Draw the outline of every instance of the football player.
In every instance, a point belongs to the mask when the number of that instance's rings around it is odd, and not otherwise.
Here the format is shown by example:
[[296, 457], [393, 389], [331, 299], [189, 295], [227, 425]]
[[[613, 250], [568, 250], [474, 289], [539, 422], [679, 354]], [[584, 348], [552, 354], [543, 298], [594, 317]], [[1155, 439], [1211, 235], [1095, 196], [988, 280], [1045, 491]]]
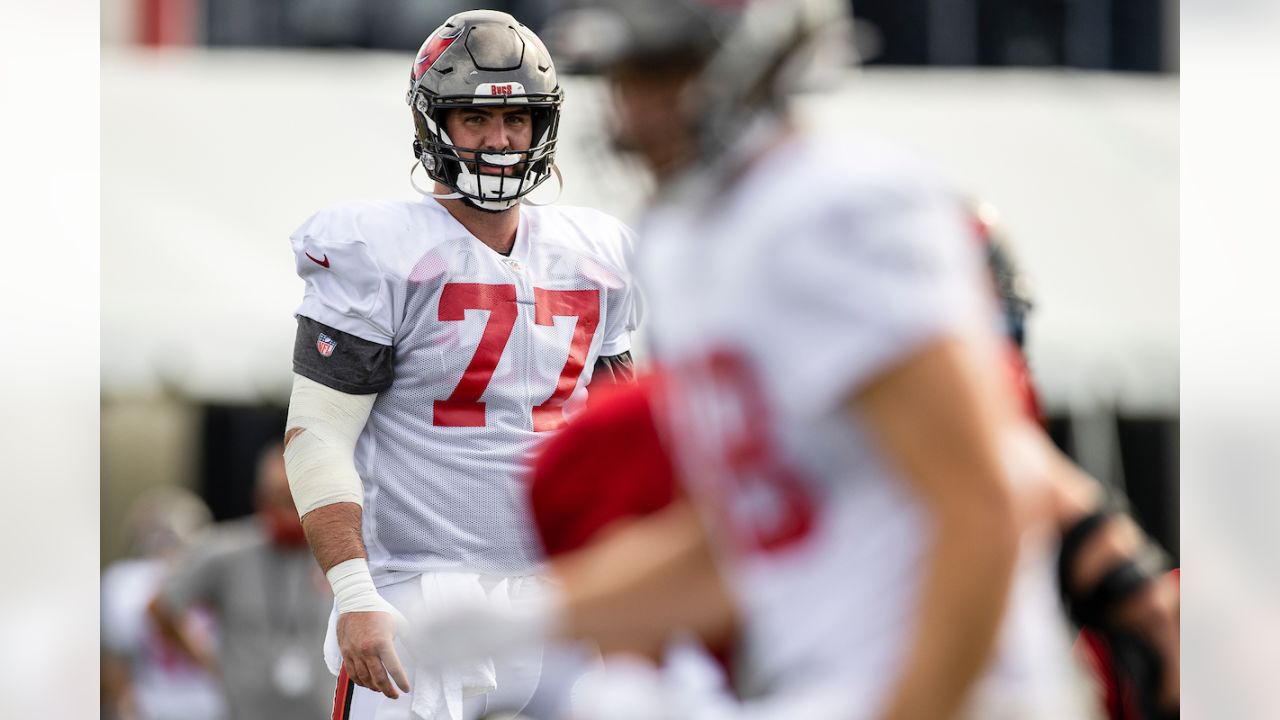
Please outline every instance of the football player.
[[[916, 162], [872, 140], [807, 135], [795, 128], [784, 109], [818, 34], [841, 23], [844, 3], [809, 0], [790, 2], [647, 2], [602, 0], [574, 13], [559, 37], [581, 63], [605, 70], [616, 92], [619, 143], [640, 154], [665, 191], [643, 226], [638, 271], [650, 300], [654, 352], [666, 369], [656, 415], [689, 499], [610, 532], [604, 548], [558, 564], [564, 594], [523, 615], [450, 614], [423, 626], [437, 658], [472, 647], [559, 634], [639, 646], [680, 626], [714, 632], [726, 613], [707, 583], [713, 549], [740, 618], [734, 672], [747, 717], [1075, 718], [1088, 712], [1069, 665], [1068, 633], [1057, 606], [1052, 564], [1060, 514], [1053, 479], [1066, 472], [1041, 431], [1020, 412], [1004, 372], [1004, 347], [989, 321], [996, 314], [964, 205]], [[1125, 576], [1150, 571], [1132, 563]]]
[[[1060, 589], [1077, 621], [1086, 629], [1080, 646], [1105, 688], [1100, 700], [1111, 718], [1159, 718], [1178, 708], [1177, 578], [1133, 570], [1144, 563], [1150, 544], [1127, 514], [1112, 507], [1101, 487], [1054, 453], [1049, 454], [1056, 466], [1050, 478], [1057, 526], [1067, 539], [1058, 560]], [[597, 562], [604, 552], [580, 552], [596, 543], [606, 544], [631, 523], [683, 501], [673, 460], [653, 412], [662, 395], [660, 374], [651, 373], [637, 384], [607, 395], [598, 405], [578, 416], [540, 451], [530, 483], [531, 505], [536, 526], [557, 575], [574, 576], [588, 562]], [[1030, 297], [1006, 242], [993, 231], [989, 212], [975, 212], [976, 237], [985, 254], [1007, 344], [1008, 376], [1029, 424], [1042, 424], [1038, 400], [1022, 353]], [[701, 577], [685, 584], [686, 597], [701, 597], [715, 620], [695, 622], [701, 640], [731, 674], [734, 666], [733, 641], [735, 614], [716, 567], [704, 557]], [[642, 636], [629, 639], [615, 631], [605, 636], [606, 648], [657, 657], [665, 637]], [[1111, 589], [1090, 599], [1105, 582]]]
[[[1075, 647], [1101, 688], [1100, 702], [1110, 720], [1152, 720], [1178, 716], [1180, 705], [1180, 647], [1179, 618], [1180, 596], [1177, 571], [1159, 572], [1168, 560], [1125, 511], [1126, 505], [1063, 458], [1057, 458], [1057, 472], [1052, 475], [1055, 523], [1061, 535], [1058, 563], [1058, 585], [1067, 611], [1082, 631]], [[1001, 313], [1011, 380], [1029, 422], [1042, 426], [1044, 421], [1025, 355], [1026, 323], [1032, 304], [1026, 280], [1016, 262], [1009, 244], [1000, 231], [994, 207], [984, 202], [973, 206], [976, 235], [984, 251]]]
[[517, 606], [538, 594], [540, 554], [528, 521], [521, 478], [533, 445], [585, 405], [590, 384], [631, 375], [630, 333], [639, 320], [639, 305], [626, 262], [633, 234], [618, 220], [590, 209], [528, 205], [529, 194], [553, 176], [563, 93], [550, 55], [535, 34], [506, 13], [477, 10], [454, 15], [427, 38], [412, 65], [407, 100], [415, 126], [414, 161], [434, 184], [420, 202], [357, 202], [324, 209], [303, 223], [290, 238], [306, 293], [296, 312], [295, 374], [286, 432], [288, 476], [308, 539], [336, 594], [325, 653], [337, 680], [334, 718], [458, 718], [482, 712], [486, 692], [528, 694], [537, 678], [539, 654], [496, 668], [490, 659], [419, 672], [394, 639], [398, 622], [423, 608], [458, 597]]

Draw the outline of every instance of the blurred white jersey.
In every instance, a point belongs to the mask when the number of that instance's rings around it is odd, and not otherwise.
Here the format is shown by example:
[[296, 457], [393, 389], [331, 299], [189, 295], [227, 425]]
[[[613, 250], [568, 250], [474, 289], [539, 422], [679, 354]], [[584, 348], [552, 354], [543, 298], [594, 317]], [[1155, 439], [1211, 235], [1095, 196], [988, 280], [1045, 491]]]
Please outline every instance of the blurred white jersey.
[[[521, 206], [518, 233], [510, 256], [502, 256], [473, 237], [441, 204], [429, 198], [416, 202], [360, 202], [327, 209], [310, 218], [291, 237], [298, 273], [306, 281], [305, 296], [296, 314], [393, 350], [393, 382], [379, 394], [356, 450], [356, 464], [364, 485], [363, 533], [375, 582], [382, 587], [406, 573], [462, 568], [481, 573], [517, 575], [529, 572], [540, 559], [525, 507], [522, 475], [539, 432], [557, 428], [584, 403], [596, 358], [626, 353], [639, 311], [626, 263], [633, 233], [615, 218], [584, 208]], [[321, 332], [316, 340], [322, 356], [334, 339]]]
[[[147, 606], [160, 590], [167, 569], [164, 561], [157, 559], [132, 559], [118, 562], [104, 570], [101, 582], [101, 617], [103, 646], [110, 652], [128, 660], [138, 720], [220, 720], [228, 714], [219, 684], [215, 678], [162, 636], [148, 617]], [[185, 613], [182, 620], [189, 630], [211, 643], [215, 637], [213, 617], [203, 609]]]
[[[959, 202], [908, 160], [871, 142], [800, 138], [770, 151], [710, 208], [670, 206], [656, 209], [642, 228], [636, 269], [649, 304], [652, 353], [674, 378], [666, 409], [672, 443], [691, 489], [729, 541], [730, 579], [746, 620], [736, 684], [745, 697], [770, 695], [780, 717], [799, 717], [795, 698], [804, 697], [837, 714], [805, 717], [869, 718], [883, 705], [911, 635], [929, 527], [904, 482], [897, 478], [863, 428], [847, 418], [840, 405], [858, 388], [929, 343], [947, 336], [976, 339], [975, 347], [994, 346], [983, 265]], [[1073, 695], [1066, 629], [1056, 605], [1045, 548], [1026, 549], [997, 659], [985, 680], [1019, 710], [984, 717], [1080, 717]]]

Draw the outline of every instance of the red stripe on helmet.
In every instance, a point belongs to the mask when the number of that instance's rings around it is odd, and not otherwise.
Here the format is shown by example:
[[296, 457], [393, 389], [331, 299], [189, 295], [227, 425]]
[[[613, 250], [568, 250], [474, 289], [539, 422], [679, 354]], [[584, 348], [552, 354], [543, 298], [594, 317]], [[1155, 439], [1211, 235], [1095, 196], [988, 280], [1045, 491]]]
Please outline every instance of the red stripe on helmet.
[[450, 29], [454, 34], [446, 36], [443, 28], [427, 38], [418, 52], [411, 75], [415, 81], [421, 78], [439, 58], [450, 45], [460, 36], [460, 32]]

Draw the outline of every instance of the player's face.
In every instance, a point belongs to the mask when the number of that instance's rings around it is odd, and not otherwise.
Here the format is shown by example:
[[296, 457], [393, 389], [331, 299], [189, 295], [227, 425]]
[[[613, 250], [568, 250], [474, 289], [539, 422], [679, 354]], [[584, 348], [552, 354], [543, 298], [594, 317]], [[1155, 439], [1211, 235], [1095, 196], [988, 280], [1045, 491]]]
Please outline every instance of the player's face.
[[613, 130], [615, 143], [620, 150], [637, 154], [660, 177], [679, 170], [692, 156], [692, 136], [688, 128], [680, 122], [678, 104], [694, 76], [692, 69], [684, 66], [662, 68], [649, 64], [625, 65], [612, 68], [609, 74], [616, 112]]
[[[445, 129], [456, 146], [495, 151], [525, 151], [532, 146], [532, 117], [529, 108], [513, 107], [475, 107], [450, 110], [445, 119]], [[481, 161], [478, 172], [495, 175], [515, 175], [523, 173], [523, 164], [504, 167], [488, 164]], [[462, 159], [469, 162], [475, 158], [475, 153], [461, 152]]]

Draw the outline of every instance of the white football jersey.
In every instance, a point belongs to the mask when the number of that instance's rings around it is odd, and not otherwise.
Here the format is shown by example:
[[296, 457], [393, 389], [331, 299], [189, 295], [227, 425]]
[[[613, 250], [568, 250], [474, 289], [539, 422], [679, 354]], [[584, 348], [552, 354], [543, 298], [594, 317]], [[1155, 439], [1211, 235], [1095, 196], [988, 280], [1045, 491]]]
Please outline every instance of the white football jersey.
[[[910, 639], [930, 528], [917, 502], [868, 436], [840, 407], [861, 386], [932, 341], [952, 335], [995, 347], [983, 263], [959, 202], [912, 162], [870, 141], [797, 137], [760, 159], [713, 207], [666, 206], [655, 210], [642, 226], [636, 268], [648, 303], [650, 351], [674, 379], [667, 407], [670, 438], [692, 492], [728, 539], [729, 576], [745, 618], [738, 686], [747, 696], [806, 696], [820, 703], [838, 703], [848, 718], [870, 717], [882, 706]], [[1056, 607], [1045, 552], [1026, 552], [998, 655], [987, 677], [1020, 705], [1032, 703], [1034, 717], [1080, 717], [1073, 704], [1066, 628]]]
[[[441, 204], [430, 198], [418, 202], [360, 202], [324, 210], [306, 221], [291, 237], [298, 273], [305, 281], [305, 296], [296, 314], [393, 350], [394, 375], [390, 387], [380, 392], [356, 449], [356, 465], [364, 484], [363, 534], [376, 584], [393, 582], [396, 574], [458, 568], [498, 574], [522, 574], [534, 567], [540, 557], [525, 506], [523, 483], [527, 458], [541, 432], [557, 428], [584, 403], [596, 358], [630, 351], [629, 334], [639, 320], [639, 304], [626, 266], [633, 233], [615, 218], [586, 208], [521, 206], [518, 233], [510, 256], [502, 256], [473, 237]], [[321, 331], [316, 339], [319, 354], [327, 358], [341, 340]]]

